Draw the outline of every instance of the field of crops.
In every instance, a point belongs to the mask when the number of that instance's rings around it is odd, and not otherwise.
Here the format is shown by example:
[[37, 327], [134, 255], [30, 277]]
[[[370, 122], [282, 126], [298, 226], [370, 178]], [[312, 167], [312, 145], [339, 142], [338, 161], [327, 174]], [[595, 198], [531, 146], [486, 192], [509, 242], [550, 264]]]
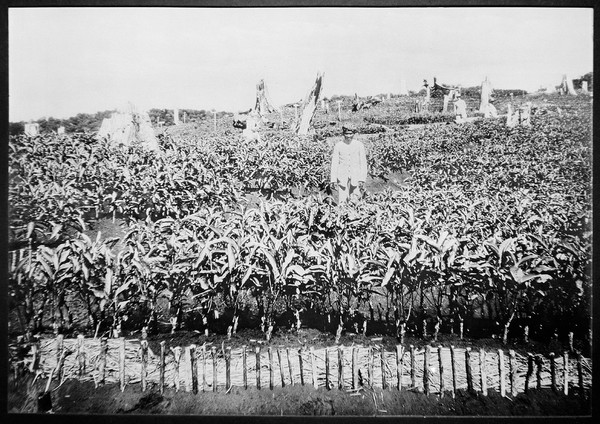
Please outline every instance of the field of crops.
[[[52, 331], [65, 334], [120, 335], [146, 330], [150, 335], [163, 331], [196, 330], [202, 334], [235, 332], [242, 328], [259, 328], [268, 341], [279, 330], [318, 328], [335, 334], [337, 340], [347, 332], [368, 334], [377, 314], [386, 323], [384, 331], [402, 341], [407, 334], [418, 337], [467, 331], [504, 340], [527, 337], [546, 343], [556, 339], [565, 345], [571, 333], [578, 348], [585, 351], [590, 345], [591, 247], [591, 102], [589, 97], [516, 97], [514, 103], [534, 101], [532, 127], [507, 128], [500, 118], [461, 124], [440, 123], [411, 128], [407, 125], [440, 119], [407, 112], [407, 104], [393, 98], [373, 109], [342, 117], [353, 121], [365, 136], [371, 185], [377, 181], [385, 187], [391, 175], [400, 172], [410, 175], [403, 183], [387, 190], [373, 190], [357, 204], [338, 206], [326, 190], [333, 139], [341, 130], [336, 114], [317, 113], [314, 136], [298, 137], [285, 128], [264, 130], [261, 142], [245, 142], [224, 116], [214, 132], [211, 123], [174, 126], [160, 136], [161, 155], [135, 148], [120, 149], [86, 134], [11, 138], [9, 144], [9, 295], [12, 335]], [[124, 223], [122, 238], [88, 237], [86, 229], [114, 219]]]

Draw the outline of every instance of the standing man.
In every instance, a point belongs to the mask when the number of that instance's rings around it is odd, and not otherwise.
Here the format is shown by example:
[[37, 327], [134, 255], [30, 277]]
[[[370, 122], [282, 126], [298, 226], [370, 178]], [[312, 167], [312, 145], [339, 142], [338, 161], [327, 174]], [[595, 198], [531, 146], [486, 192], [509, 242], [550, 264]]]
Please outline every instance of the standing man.
[[343, 141], [338, 142], [334, 147], [332, 158], [330, 184], [332, 189], [337, 188], [338, 192], [338, 204], [347, 202], [349, 198], [353, 200], [360, 198], [364, 189], [364, 185], [367, 175], [367, 162], [365, 148], [362, 142], [354, 139], [355, 129], [349, 124], [342, 126]]
[[466, 103], [461, 97], [460, 93], [455, 94], [455, 100], [454, 105], [456, 117], [455, 122], [457, 123], [461, 123], [466, 121], [467, 116]]

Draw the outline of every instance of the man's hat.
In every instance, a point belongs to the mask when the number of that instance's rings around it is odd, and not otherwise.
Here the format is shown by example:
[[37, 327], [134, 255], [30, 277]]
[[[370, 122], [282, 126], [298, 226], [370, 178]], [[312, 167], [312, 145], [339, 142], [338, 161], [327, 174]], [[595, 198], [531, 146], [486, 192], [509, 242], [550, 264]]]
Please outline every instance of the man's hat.
[[355, 127], [351, 124], [346, 124], [342, 126], [342, 134], [354, 134], [356, 131]]

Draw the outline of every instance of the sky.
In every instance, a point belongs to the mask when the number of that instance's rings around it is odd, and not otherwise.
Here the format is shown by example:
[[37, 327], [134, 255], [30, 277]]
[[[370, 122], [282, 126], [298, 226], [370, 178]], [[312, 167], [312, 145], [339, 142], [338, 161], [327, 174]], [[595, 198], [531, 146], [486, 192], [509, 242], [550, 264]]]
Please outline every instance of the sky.
[[78, 114], [125, 108], [129, 101], [140, 109], [161, 108], [199, 109], [237, 112], [254, 106], [257, 83], [263, 78], [272, 102], [277, 106], [302, 100], [311, 88], [318, 73], [323, 73], [323, 96], [358, 94], [362, 96], [399, 92], [404, 79], [409, 90], [420, 90], [424, 78], [431, 81], [435, 75], [439, 83], [478, 86], [487, 76], [494, 88], [535, 90], [543, 86], [560, 84], [563, 73], [575, 78], [593, 70], [593, 8], [356, 8], [27, 8], [9, 9], [9, 122], [52, 117], [62, 119]]

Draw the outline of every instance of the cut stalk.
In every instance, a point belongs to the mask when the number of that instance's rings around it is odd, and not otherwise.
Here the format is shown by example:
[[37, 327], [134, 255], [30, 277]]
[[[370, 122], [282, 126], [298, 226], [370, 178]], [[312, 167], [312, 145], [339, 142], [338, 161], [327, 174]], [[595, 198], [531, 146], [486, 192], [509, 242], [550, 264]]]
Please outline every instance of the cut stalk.
[[511, 389], [511, 394], [512, 396], [516, 396], [517, 392], [516, 381], [515, 382], [516, 372], [516, 362], [515, 351], [513, 350], [509, 350], [509, 378]]
[[207, 387], [206, 374], [206, 347], [203, 343], [201, 353], [202, 351], [202, 391], [204, 392]]
[[565, 351], [563, 355], [563, 362], [564, 366], [563, 371], [563, 391], [564, 395], [568, 395], [569, 389], [569, 355], [567, 351]]
[[119, 373], [120, 387], [121, 391], [124, 391], [125, 385], [125, 339], [124, 336], [121, 340], [119, 352]]
[[192, 392], [195, 394], [199, 393], [198, 392], [198, 385], [197, 366], [196, 349], [196, 345], [192, 344], [189, 348], [192, 377]]
[[165, 352], [166, 348], [165, 345], [165, 341], [161, 341], [160, 344], [159, 368], [159, 390], [162, 395], [164, 393], [165, 377]]
[[403, 349], [402, 345], [397, 345], [396, 348], [396, 354], [397, 376], [397, 387], [398, 391], [401, 391], [402, 387], [403, 367]]
[[174, 384], [175, 386], [176, 392], [178, 392], [180, 388], [180, 363], [182, 352], [182, 347], [178, 346], [173, 349], [172, 349], [174, 356], [175, 374], [174, 378], [175, 380]]
[[457, 385], [456, 364], [455, 352], [455, 348], [452, 344], [450, 347], [451, 360], [452, 374], [452, 396], [454, 399], [456, 395]]
[[303, 366], [302, 349], [301, 347], [298, 351], [299, 370], [300, 374], [300, 383], [303, 387], [305, 383], [304, 380], [304, 373]]
[[290, 356], [290, 352], [289, 348], [286, 348], [286, 355], [287, 359], [288, 367], [290, 378], [290, 383], [292, 386], [295, 385], [294, 379], [294, 375], [292, 365]]
[[141, 386], [142, 392], [146, 392], [147, 380], [147, 370], [148, 348], [148, 343], [146, 340], [142, 340], [141, 343]]
[[385, 391], [388, 387], [385, 374], [385, 369], [387, 365], [385, 359], [385, 351], [383, 345], [381, 345], [380, 348], [380, 357], [381, 371], [382, 377], [381, 375], [382, 381], [382, 387]]
[[213, 367], [213, 373], [212, 378], [213, 376], [212, 386], [212, 390], [213, 392], [217, 392], [218, 383], [217, 374], [217, 351], [215, 346], [214, 346], [212, 347], [211, 348], [211, 352]]
[[231, 353], [231, 347], [227, 347], [225, 351], [225, 357], [226, 377], [226, 394], [231, 388], [231, 369], [230, 365]]
[[541, 375], [543, 363], [543, 359], [542, 359], [541, 355], [536, 355], [535, 359], [536, 369], [536, 387], [537, 389], [541, 389], [541, 382], [542, 380]]
[[357, 389], [358, 387], [359, 382], [358, 373], [358, 349], [359, 348], [353, 347], [352, 352], [352, 389]]
[[255, 349], [256, 365], [256, 381], [257, 389], [261, 390], [261, 373], [260, 368], [261, 370], [260, 352], [260, 348], [258, 345]]
[[410, 358], [411, 368], [410, 372], [411, 378], [411, 388], [415, 389], [417, 387], [416, 378], [416, 363], [415, 350], [414, 345], [409, 345], [410, 351]]
[[440, 393], [440, 397], [443, 397], [445, 388], [444, 385], [444, 379], [443, 377], [444, 371], [442, 359], [442, 346], [438, 346], [438, 357], [439, 369]]
[[528, 361], [527, 372], [525, 378], [525, 393], [527, 393], [529, 389], [529, 383], [531, 376], [533, 372], [533, 355], [530, 353], [528, 353]]
[[328, 391], [330, 388], [329, 368], [329, 362], [330, 364], [329, 357], [329, 349], [325, 347], [325, 386]]
[[310, 353], [311, 369], [313, 386], [318, 389], [318, 385], [317, 378], [315, 365], [314, 354], [314, 349], [311, 345], [310, 349]]
[[501, 397], [505, 397], [506, 395], [506, 388], [505, 373], [504, 358], [504, 354], [503, 352], [500, 348], [498, 351], [498, 360], [499, 374], [500, 382], [499, 380], [500, 393]]
[[556, 369], [555, 356], [554, 351], [549, 354], [550, 359], [550, 363], [551, 381], [551, 386], [553, 391], [557, 391], [556, 373]]
[[472, 372], [471, 363], [471, 348], [467, 347], [465, 351], [465, 364], [466, 368], [467, 384], [467, 388], [469, 392], [473, 392], [474, 391], [473, 384]]
[[340, 390], [344, 390], [343, 369], [343, 351], [342, 346], [338, 347], [338, 389]]
[[[77, 340], [78, 341], [77, 346], [77, 352], [76, 357], [78, 364], [78, 374], [81, 378], [85, 373], [86, 366], [85, 362], [84, 341], [84, 336], [82, 335], [78, 335]], [[35, 359], [34, 362], [35, 364]]]
[[247, 371], [247, 356], [246, 345], [242, 345], [242, 363], [243, 381], [243, 385], [245, 390], [247, 390], [248, 386]]
[[428, 345], [425, 347], [423, 371], [423, 381], [424, 391], [425, 395], [429, 395], [430, 391], [429, 386], [429, 371], [430, 373], [429, 363], [431, 351], [431, 347], [432, 346]]
[[281, 349], [279, 348], [278, 347], [277, 352], [278, 362], [280, 373], [282, 387], [285, 387], [284, 371], [283, 362], [281, 356]]
[[269, 386], [270, 390], [273, 390], [274, 386], [274, 372], [273, 365], [272, 352], [272, 348], [268, 347], [269, 377]]
[[486, 354], [485, 350], [481, 347], [479, 356], [480, 378], [480, 383], [482, 392], [484, 396], [488, 396], [487, 383], [487, 378], [485, 362]]
[[100, 347], [99, 366], [99, 378], [100, 384], [104, 384], [105, 380], [106, 359], [107, 355], [108, 347], [107, 340], [106, 336], [101, 339]]

